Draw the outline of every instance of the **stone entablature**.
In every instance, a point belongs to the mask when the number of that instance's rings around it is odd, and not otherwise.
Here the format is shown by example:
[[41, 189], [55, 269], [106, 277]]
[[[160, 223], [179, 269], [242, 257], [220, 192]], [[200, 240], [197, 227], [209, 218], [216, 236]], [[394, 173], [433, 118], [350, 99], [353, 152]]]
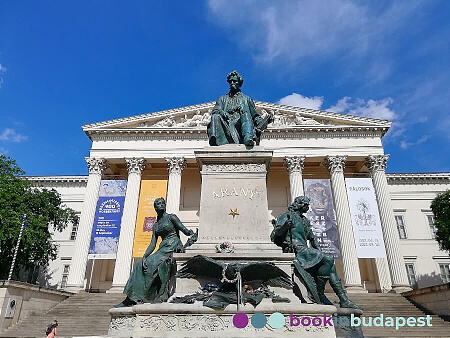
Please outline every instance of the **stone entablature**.
[[450, 173], [388, 173], [386, 174], [389, 185], [400, 185], [431, 184], [450, 184]]

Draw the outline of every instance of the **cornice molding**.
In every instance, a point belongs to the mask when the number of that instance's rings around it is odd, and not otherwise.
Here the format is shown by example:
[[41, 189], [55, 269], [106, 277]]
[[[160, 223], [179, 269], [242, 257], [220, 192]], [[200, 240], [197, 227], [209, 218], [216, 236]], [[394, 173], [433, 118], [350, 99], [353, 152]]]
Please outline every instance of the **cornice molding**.
[[[306, 127], [294, 126], [287, 126], [283, 128], [269, 128], [262, 134], [262, 139], [284, 139], [333, 138], [381, 138], [388, 130], [388, 128], [374, 127], [340, 126], [325, 127], [323, 126], [310, 126]], [[92, 141], [120, 141], [159, 140], [207, 140], [207, 136], [206, 127], [199, 129], [186, 129], [180, 128], [166, 129], [156, 128], [134, 129], [103, 129], [86, 131], [86, 134], [90, 137]]]
[[77, 176], [71, 175], [73, 176], [21, 176], [24, 178], [34, 182], [50, 182], [48, 183], [55, 182], [65, 182], [63, 183], [70, 182], [74, 182], [87, 183], [88, 179], [88, 175], [83, 175]]
[[386, 174], [387, 180], [389, 185], [403, 185], [426, 184], [448, 184], [450, 189], [450, 173], [392, 173]]

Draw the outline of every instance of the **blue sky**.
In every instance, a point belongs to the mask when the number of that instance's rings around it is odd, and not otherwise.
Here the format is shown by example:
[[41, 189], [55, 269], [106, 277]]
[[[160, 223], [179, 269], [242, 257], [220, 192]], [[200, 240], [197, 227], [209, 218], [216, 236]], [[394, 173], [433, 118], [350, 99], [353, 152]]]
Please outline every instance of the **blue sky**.
[[244, 76], [243, 92], [257, 100], [281, 103], [392, 120], [394, 125], [384, 139], [385, 152], [391, 154], [387, 172], [450, 172], [450, 20], [450, 1], [349, 1], [339, 0], [317, 1], [101, 1], [0, 1], [0, 152], [12, 157], [30, 175], [68, 175], [87, 174], [84, 157], [89, 155], [90, 141], [80, 128], [84, 124], [212, 101], [227, 91], [226, 74], [235, 68]]

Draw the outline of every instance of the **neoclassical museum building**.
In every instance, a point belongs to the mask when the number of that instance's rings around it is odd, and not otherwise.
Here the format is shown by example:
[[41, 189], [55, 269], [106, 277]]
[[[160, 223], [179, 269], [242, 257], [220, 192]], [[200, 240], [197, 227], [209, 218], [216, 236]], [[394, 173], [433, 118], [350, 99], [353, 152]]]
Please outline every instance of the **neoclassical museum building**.
[[[66, 205], [79, 212], [80, 223], [54, 234], [54, 240], [59, 246], [58, 258], [51, 262], [48, 270], [50, 287], [72, 291], [87, 290], [93, 292], [121, 292], [133, 268], [150, 242], [151, 228], [155, 220], [153, 202], [156, 197], [166, 197], [168, 212], [177, 214], [185, 226], [194, 230], [199, 228], [201, 204], [209, 199], [218, 201], [212, 211], [224, 219], [239, 221], [244, 214], [251, 216], [252, 209], [238, 203], [232, 207], [226, 203], [227, 197], [250, 199], [261, 195], [268, 208], [260, 227], [251, 227], [247, 236], [233, 239], [231, 225], [223, 223], [214, 224], [207, 241], [218, 244], [227, 241], [238, 244], [247, 241], [251, 247], [254, 238], [261, 238], [265, 245], [254, 244], [258, 250], [282, 250], [270, 242], [271, 220], [283, 213], [296, 196], [306, 195], [311, 198], [311, 212], [308, 216], [323, 248], [334, 255], [339, 275], [348, 291], [387, 292], [391, 290], [400, 292], [415, 288], [450, 282], [450, 254], [439, 250], [435, 237], [435, 229], [430, 204], [435, 195], [450, 188], [450, 173], [386, 173], [389, 155], [385, 153], [381, 140], [391, 126], [390, 121], [255, 101], [257, 111], [262, 115], [273, 113], [275, 119], [264, 132], [259, 146], [249, 150], [243, 145], [209, 146], [206, 129], [211, 117], [213, 102], [84, 125], [83, 130], [93, 143], [86, 161], [89, 174], [85, 176], [41, 176], [29, 177], [38, 186], [57, 189]], [[202, 171], [229, 171], [235, 174], [249, 175], [261, 169], [266, 173], [266, 184], [260, 187], [230, 186], [219, 187], [207, 196], [202, 196]], [[248, 159], [260, 151], [265, 154], [264, 168], [244, 164], [207, 166], [199, 159], [198, 152], [223, 149], [222, 158], [233, 158], [233, 151], [248, 152]]]

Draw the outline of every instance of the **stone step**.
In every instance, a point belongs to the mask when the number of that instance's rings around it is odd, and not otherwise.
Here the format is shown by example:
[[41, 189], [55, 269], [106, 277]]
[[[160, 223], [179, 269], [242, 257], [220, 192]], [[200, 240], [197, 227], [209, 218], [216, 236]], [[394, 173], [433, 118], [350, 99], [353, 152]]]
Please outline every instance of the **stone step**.
[[[80, 293], [72, 296], [54, 307], [46, 313], [36, 313], [21, 321], [17, 325], [1, 333], [0, 337], [43, 337], [45, 326], [56, 318], [59, 322], [58, 333], [60, 337], [87, 336], [107, 336], [110, 318], [108, 311], [112, 306], [123, 300], [124, 296], [120, 294], [96, 294]], [[349, 297], [365, 309], [363, 316], [378, 317], [382, 312], [384, 316], [421, 317], [426, 315], [401, 295], [393, 294], [350, 294]], [[433, 327], [403, 327], [398, 330], [391, 327], [361, 327], [365, 337], [450, 337], [450, 323], [444, 321], [436, 316], [432, 316]], [[326, 295], [334, 303], [338, 304], [338, 298], [333, 294]]]

